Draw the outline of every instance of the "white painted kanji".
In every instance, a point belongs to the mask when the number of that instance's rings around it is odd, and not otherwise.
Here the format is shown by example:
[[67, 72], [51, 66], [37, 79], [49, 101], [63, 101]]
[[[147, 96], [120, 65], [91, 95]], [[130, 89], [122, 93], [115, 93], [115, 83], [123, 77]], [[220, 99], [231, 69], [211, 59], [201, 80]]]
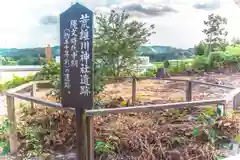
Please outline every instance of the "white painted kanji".
[[82, 14], [80, 20], [79, 19], [80, 27], [79, 35], [80, 45], [80, 50], [81, 50], [79, 59], [80, 61], [80, 95], [87, 96], [88, 96], [91, 94], [90, 83], [90, 76], [89, 74], [91, 70], [89, 69], [91, 69], [88, 63], [89, 59], [90, 59], [89, 48], [89, 41], [90, 39], [88, 22], [90, 17], [86, 14]]

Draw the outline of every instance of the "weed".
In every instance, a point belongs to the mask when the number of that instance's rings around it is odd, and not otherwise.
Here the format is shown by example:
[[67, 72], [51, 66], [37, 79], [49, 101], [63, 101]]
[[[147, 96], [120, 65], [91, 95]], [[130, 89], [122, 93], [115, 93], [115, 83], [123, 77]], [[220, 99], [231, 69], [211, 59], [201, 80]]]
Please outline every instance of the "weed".
[[96, 142], [95, 146], [94, 150], [95, 148], [95, 153], [99, 155], [106, 153], [108, 154], [109, 153], [113, 153], [115, 149], [111, 144], [103, 142]]
[[27, 154], [26, 157], [29, 157], [27, 158], [38, 156], [42, 154], [43, 152], [43, 147], [42, 147], [40, 139], [42, 131], [41, 127], [26, 127], [25, 129], [24, 127], [24, 132], [26, 143]]

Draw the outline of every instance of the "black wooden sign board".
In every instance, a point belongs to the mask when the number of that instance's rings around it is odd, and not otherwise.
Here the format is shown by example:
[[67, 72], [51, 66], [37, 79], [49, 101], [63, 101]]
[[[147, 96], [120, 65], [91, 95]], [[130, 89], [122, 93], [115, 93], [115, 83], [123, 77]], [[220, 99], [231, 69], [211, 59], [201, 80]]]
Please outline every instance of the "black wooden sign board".
[[87, 8], [83, 6], [78, 3], [76, 3], [67, 10], [60, 15], [60, 44], [61, 76], [61, 85], [62, 107], [68, 107], [86, 109], [91, 109], [93, 104], [92, 87], [92, 59], [93, 37], [93, 12]]

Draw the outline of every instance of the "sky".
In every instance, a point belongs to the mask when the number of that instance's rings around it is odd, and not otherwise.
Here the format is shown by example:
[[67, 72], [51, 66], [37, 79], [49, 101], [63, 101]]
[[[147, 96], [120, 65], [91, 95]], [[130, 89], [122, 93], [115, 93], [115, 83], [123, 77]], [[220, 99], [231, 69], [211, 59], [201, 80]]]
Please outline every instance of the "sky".
[[158, 45], [166, 45], [181, 48], [188, 48], [192, 47], [205, 37], [202, 31], [204, 28], [203, 20], [207, 20], [207, 16], [212, 13], [218, 14], [228, 19], [228, 24], [226, 27], [229, 33], [227, 38], [229, 41], [234, 37], [240, 37], [240, 21], [239, 17], [240, 13], [240, 4], [238, 7], [234, 2], [234, 0], [2, 0], [0, 4], [0, 17], [1, 21], [0, 30], [0, 48], [27, 48], [45, 46], [48, 44], [55, 45], [59, 44], [59, 14], [63, 12], [70, 7], [72, 3], [78, 2], [93, 10], [96, 14], [103, 13], [108, 14], [111, 9], [120, 10], [126, 10], [131, 16], [131, 18], [150, 24], [155, 24], [155, 33], [150, 39], [149, 44]]

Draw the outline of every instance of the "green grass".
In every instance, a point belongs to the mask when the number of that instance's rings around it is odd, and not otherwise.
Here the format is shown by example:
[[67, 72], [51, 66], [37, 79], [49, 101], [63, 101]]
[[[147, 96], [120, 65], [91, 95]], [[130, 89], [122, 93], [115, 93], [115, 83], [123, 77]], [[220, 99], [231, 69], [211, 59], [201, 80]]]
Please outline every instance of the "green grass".
[[0, 92], [6, 91], [7, 90], [21, 85], [25, 83], [27, 83], [33, 80], [34, 75], [32, 74], [28, 74], [27, 76], [23, 77], [21, 77], [13, 75], [12, 79], [3, 83], [0, 83]]
[[228, 46], [227, 45], [226, 50], [229, 54], [236, 55], [240, 55], [240, 45], [236, 45], [235, 47], [233, 46]]
[[[226, 47], [226, 52], [222, 51], [222, 53], [228, 53], [232, 55], [240, 55], [240, 45], [236, 45], [235, 47], [231, 45], [230, 45]], [[195, 59], [184, 59], [180, 60], [181, 59], [177, 60], [169, 60], [169, 61], [171, 65], [171, 66], [175, 66], [177, 65], [177, 61], [179, 61], [179, 63], [182, 61], [189, 63], [190, 63]], [[154, 64], [158, 67], [162, 67], [163, 66], [163, 62], [151, 62]]]

